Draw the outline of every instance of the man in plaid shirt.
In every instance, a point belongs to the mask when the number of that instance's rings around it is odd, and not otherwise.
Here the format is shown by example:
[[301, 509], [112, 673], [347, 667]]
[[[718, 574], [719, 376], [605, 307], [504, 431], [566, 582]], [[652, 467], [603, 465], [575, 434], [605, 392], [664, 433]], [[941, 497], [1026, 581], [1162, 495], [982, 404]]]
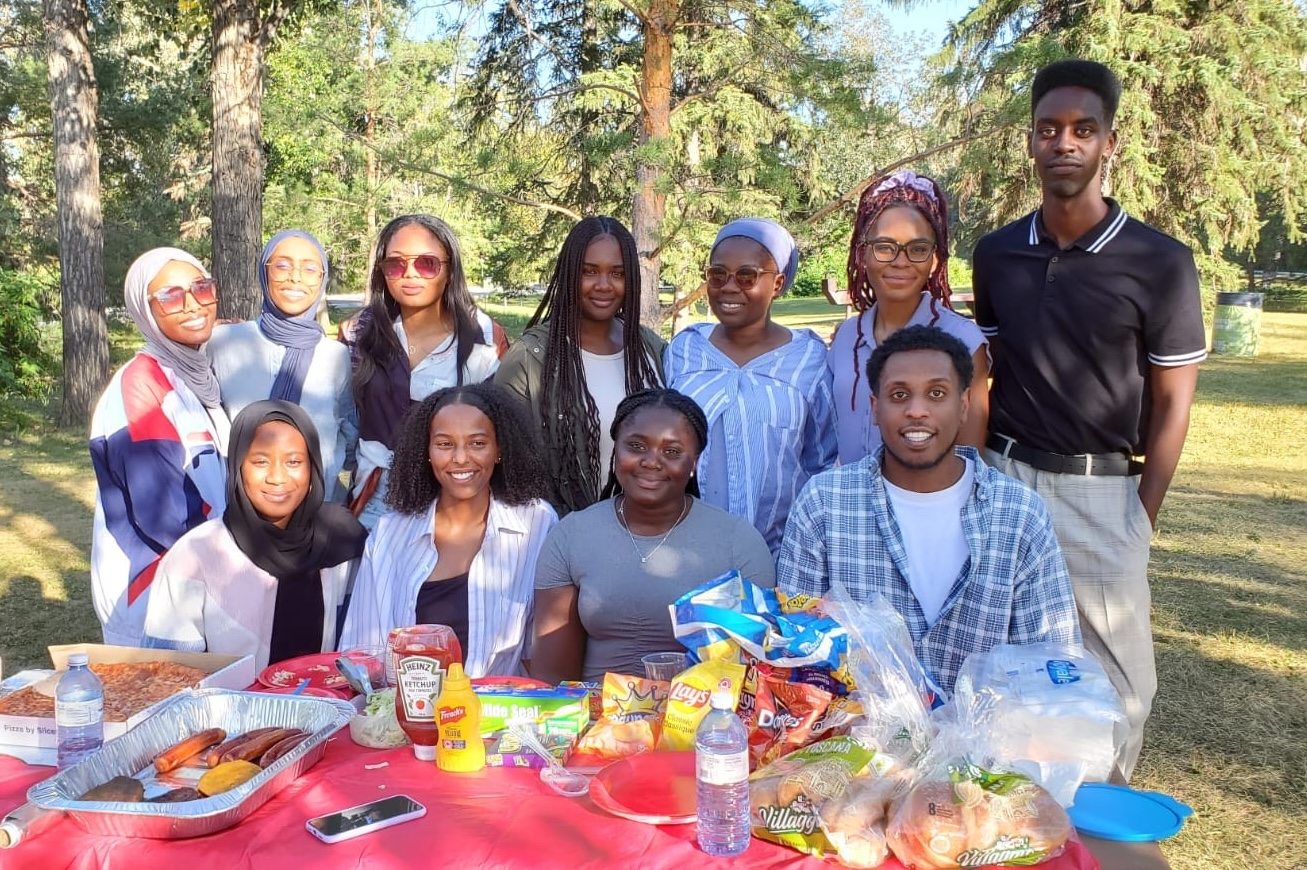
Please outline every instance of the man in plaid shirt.
[[920, 661], [949, 694], [966, 656], [1004, 643], [1081, 642], [1071, 584], [1045, 504], [1034, 491], [983, 464], [974, 448], [955, 444], [968, 409], [972, 362], [963, 343], [935, 327], [915, 326], [901, 330], [879, 345], [866, 366], [874, 419], [882, 434], [883, 448], [859, 461], [812, 477], [791, 509], [778, 563], [778, 586], [788, 593], [824, 594], [834, 581], [842, 584], [856, 601], [883, 594], [907, 622]]

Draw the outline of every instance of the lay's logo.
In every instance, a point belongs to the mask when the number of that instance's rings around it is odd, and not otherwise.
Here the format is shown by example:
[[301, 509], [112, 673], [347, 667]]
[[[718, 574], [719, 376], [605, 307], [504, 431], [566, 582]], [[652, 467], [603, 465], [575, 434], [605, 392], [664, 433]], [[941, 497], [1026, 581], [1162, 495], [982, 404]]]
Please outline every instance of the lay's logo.
[[443, 708], [439, 710], [439, 723], [441, 726], [462, 720], [466, 715], [466, 707], [462, 705], [449, 708]]
[[711, 694], [710, 690], [698, 688], [685, 682], [678, 682], [673, 685], [670, 695], [670, 700], [679, 702], [693, 708], [703, 707], [709, 702]]

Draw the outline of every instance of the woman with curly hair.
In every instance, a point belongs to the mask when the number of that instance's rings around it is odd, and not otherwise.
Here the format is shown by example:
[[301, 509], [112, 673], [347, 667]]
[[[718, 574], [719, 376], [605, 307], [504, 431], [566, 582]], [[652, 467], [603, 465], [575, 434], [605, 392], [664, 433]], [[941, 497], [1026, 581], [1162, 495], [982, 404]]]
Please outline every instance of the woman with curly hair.
[[472, 677], [518, 674], [532, 616], [535, 563], [546, 534], [558, 520], [545, 498], [549, 488], [538, 445], [530, 436], [523, 409], [510, 394], [495, 385], [483, 384], [441, 389], [413, 408], [399, 433], [386, 502], [393, 510], [382, 517], [367, 543], [340, 645], [384, 645], [391, 629], [428, 622], [452, 626], [463, 647], [465, 671]]
[[357, 469], [351, 494], [351, 508], [367, 528], [373, 528], [382, 513], [396, 432], [413, 403], [422, 400], [440, 388], [486, 381], [494, 374], [499, 362], [491, 319], [477, 309], [467, 286], [457, 239], [448, 224], [430, 215], [414, 214], [396, 217], [380, 233], [375, 251], [368, 304], [344, 336], [353, 366], [352, 384], [358, 417]]
[[708, 439], [708, 421], [694, 400], [671, 389], [654, 389], [633, 394], [618, 404], [611, 432], [615, 445], [613, 466], [601, 502], [565, 517], [547, 537], [535, 574], [535, 615], [531, 662], [531, 676], [551, 682], [567, 679], [602, 680], [605, 672], [640, 674], [643, 654], [678, 648], [668, 607], [689, 590], [734, 568], [759, 586], [775, 586], [775, 565], [762, 535], [745, 520], [700, 500], [694, 467]]
[[561, 249], [545, 295], [520, 341], [506, 355], [494, 380], [529, 402], [533, 426], [544, 444], [555, 491], [555, 505], [561, 514], [587, 507], [596, 501], [614, 449], [609, 430], [617, 404], [629, 394], [662, 384], [661, 364], [665, 343], [654, 331], [640, 325], [640, 274], [634, 238], [624, 225], [610, 217], [595, 216], [582, 219], [570, 232]]
[[871, 184], [860, 199], [850, 244], [848, 275], [851, 302], [858, 315], [839, 326], [828, 354], [828, 365], [833, 375], [839, 462], [848, 465], [875, 451], [881, 445], [880, 431], [872, 419], [870, 386], [865, 381], [866, 364], [875, 348], [892, 334], [909, 325], [936, 326], [961, 340], [973, 357], [975, 371], [971, 386], [969, 417], [959, 436], [960, 443], [983, 448], [988, 418], [988, 345], [976, 324], [952, 310], [947, 272], [949, 254], [947, 206], [942, 189], [932, 180], [905, 169]]

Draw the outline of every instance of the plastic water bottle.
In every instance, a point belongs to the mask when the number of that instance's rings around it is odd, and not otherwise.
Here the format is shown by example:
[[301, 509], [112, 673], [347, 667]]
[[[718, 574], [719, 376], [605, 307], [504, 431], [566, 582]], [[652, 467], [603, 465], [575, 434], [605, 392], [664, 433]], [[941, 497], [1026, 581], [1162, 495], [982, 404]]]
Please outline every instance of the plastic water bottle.
[[84, 653], [71, 653], [68, 658], [68, 670], [58, 681], [55, 692], [55, 711], [58, 767], [62, 769], [74, 765], [100, 750], [103, 743], [103, 686], [100, 680], [88, 667], [88, 656]]
[[748, 777], [748, 738], [746, 729], [734, 711], [734, 698], [730, 692], [717, 691], [712, 694], [710, 702], [712, 709], [702, 721], [696, 733], [697, 815], [697, 840], [704, 852], [717, 856], [730, 856], [740, 854], [748, 847], [750, 839], [750, 811]]

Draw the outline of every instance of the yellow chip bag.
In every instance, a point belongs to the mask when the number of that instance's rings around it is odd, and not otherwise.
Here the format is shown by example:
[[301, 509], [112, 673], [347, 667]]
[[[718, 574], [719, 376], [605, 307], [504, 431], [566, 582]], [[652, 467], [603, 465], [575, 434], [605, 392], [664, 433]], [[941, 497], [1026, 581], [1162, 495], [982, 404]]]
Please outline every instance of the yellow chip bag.
[[746, 669], [743, 664], [724, 660], [713, 660], [697, 664], [679, 674], [672, 682], [658, 748], [664, 750], [693, 750], [697, 728], [709, 711], [712, 692], [729, 689], [734, 703], [738, 702]]

